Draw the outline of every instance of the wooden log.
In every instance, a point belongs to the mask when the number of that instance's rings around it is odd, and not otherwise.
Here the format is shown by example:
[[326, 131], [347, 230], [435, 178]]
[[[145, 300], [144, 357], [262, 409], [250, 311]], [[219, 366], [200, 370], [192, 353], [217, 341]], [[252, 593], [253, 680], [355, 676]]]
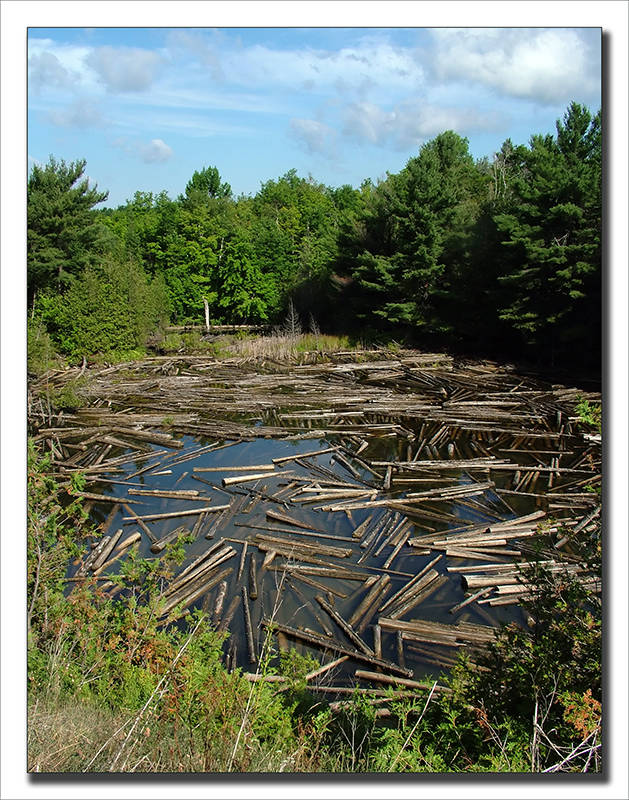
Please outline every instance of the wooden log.
[[241, 595], [237, 593], [233, 597], [223, 618], [219, 624], [217, 629], [219, 632], [224, 631], [228, 628], [232, 620], [238, 606], [241, 600]]
[[246, 637], [248, 650], [249, 662], [253, 664], [257, 664], [257, 657], [255, 649], [248, 597], [247, 587], [243, 585], [242, 589], [243, 607]]
[[290, 578], [298, 580], [320, 591], [327, 592], [341, 599], [345, 599], [348, 597], [347, 593], [341, 591], [332, 586], [326, 585], [316, 580], [309, 576], [299, 573], [292, 573]]
[[326, 533], [318, 529], [312, 525], [296, 519], [271, 509], [267, 509], [265, 513], [267, 518], [310, 531], [316, 531], [320, 533]]
[[249, 595], [252, 600], [256, 600], [258, 595], [257, 578], [257, 569], [256, 558], [252, 553], [250, 557], [249, 570]]
[[493, 591], [493, 587], [489, 586], [481, 589], [472, 595], [456, 605], [449, 609], [449, 613], [453, 614], [461, 610], [473, 602], [480, 598], [485, 596]]
[[141, 541], [141, 536], [140, 532], [134, 532], [119, 544], [118, 544], [114, 552], [121, 553], [127, 549], [137, 542]]
[[373, 627], [374, 637], [374, 652], [377, 659], [382, 659], [382, 651], [381, 632], [381, 628], [379, 624], [375, 624]]
[[160, 490], [154, 489], [150, 490], [144, 489], [129, 489], [128, 494], [143, 496], [148, 496], [162, 498], [199, 500], [200, 492], [195, 490], [186, 491], [182, 490]]
[[209, 578], [206, 582], [194, 583], [194, 586], [189, 586], [190, 592], [189, 594], [182, 596], [178, 594], [168, 600], [165, 605], [161, 609], [160, 615], [162, 618], [168, 615], [176, 606], [181, 606], [181, 610], [186, 608], [211, 589], [232, 572], [232, 568], [227, 568]]
[[266, 472], [275, 470], [275, 464], [269, 464], [248, 465], [236, 466], [230, 466], [226, 465], [222, 466], [206, 467], [193, 467], [193, 472], [201, 473], [208, 472], [239, 472], [264, 471]]
[[229, 504], [219, 506], [208, 506], [187, 510], [183, 510], [171, 512], [131, 517], [123, 517], [124, 522], [136, 521], [140, 520], [144, 521], [175, 518], [183, 516], [192, 516], [203, 513], [222, 511], [230, 508]]
[[138, 525], [144, 532], [152, 543], [156, 543], [157, 538], [140, 517], [136, 514], [134, 510], [129, 507], [126, 503], [123, 503], [122, 506], [132, 519], [136, 521]]
[[[77, 491], [70, 488], [67, 491], [70, 496], [80, 498], [102, 502], [108, 502], [117, 504], [121, 502], [121, 498], [95, 493]], [[138, 504], [142, 505], [141, 501], [131, 500], [125, 497], [125, 502], [128, 503]]]
[[243, 573], [248, 543], [249, 542], [245, 541], [241, 553], [237, 576], [236, 581], [240, 582]]
[[[426, 689], [430, 690], [433, 684], [424, 683], [411, 679], [400, 677], [386, 675], [382, 673], [374, 672], [365, 670], [357, 669], [354, 674], [358, 679], [373, 682], [377, 682], [389, 685], [398, 685], [416, 689]], [[436, 692], [439, 688], [443, 691], [445, 687], [435, 687]]]
[[349, 660], [349, 656], [345, 655], [329, 662], [310, 672], [305, 675], [305, 681], [308, 682], [313, 680], [323, 674], [330, 671], [332, 669]]
[[363, 600], [355, 610], [349, 620], [349, 625], [354, 626], [365, 616], [368, 609], [373, 605], [374, 601], [382, 599], [383, 593], [387, 590], [391, 580], [389, 576], [385, 574], [378, 578]]
[[181, 536], [190, 533], [189, 529], [185, 528], [185, 526], [180, 526], [165, 536], [153, 543], [150, 548], [152, 553], [157, 554], [163, 551], [169, 543], [173, 542]]
[[219, 620], [223, 607], [224, 602], [226, 595], [228, 586], [227, 581], [223, 580], [219, 585], [213, 613], [213, 617], [215, 622]]
[[[270, 477], [268, 472], [266, 473], [257, 473], [250, 475], [235, 477], [231, 477], [223, 478], [221, 482], [222, 486], [226, 486], [267, 479]], [[273, 474], [272, 478], [293, 476], [293, 473], [284, 471], [286, 472], [278, 472]]]
[[261, 619], [261, 626], [303, 641], [311, 645], [327, 650], [332, 650], [347, 656], [351, 659], [371, 664], [407, 677], [412, 677], [412, 671], [385, 660], [372, 657], [361, 651], [346, 647], [337, 641], [332, 641], [327, 637], [312, 634], [290, 626], [281, 624], [267, 619]]
[[330, 447], [307, 453], [293, 454], [293, 455], [274, 458], [272, 460], [275, 465], [289, 461], [295, 460], [297, 458], [304, 458], [312, 456], [321, 455], [337, 451], [340, 448], [336, 447]]
[[91, 569], [95, 571], [104, 564], [118, 542], [124, 529], [120, 528], [110, 537], [108, 542], [105, 545], [96, 559], [92, 562]]
[[351, 625], [338, 614], [321, 595], [316, 595], [315, 599], [321, 606], [343, 631], [353, 644], [366, 654], [373, 656], [373, 651], [356, 632]]
[[437, 576], [431, 583], [427, 584], [423, 590], [418, 593], [414, 593], [411, 597], [407, 598], [403, 604], [398, 606], [389, 612], [391, 617], [398, 618], [426, 600], [431, 595], [444, 585], [448, 580], [447, 576]]

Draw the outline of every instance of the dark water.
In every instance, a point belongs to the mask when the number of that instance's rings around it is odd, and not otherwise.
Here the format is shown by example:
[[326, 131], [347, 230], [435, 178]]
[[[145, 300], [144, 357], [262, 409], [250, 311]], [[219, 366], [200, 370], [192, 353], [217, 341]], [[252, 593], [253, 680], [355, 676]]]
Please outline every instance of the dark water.
[[[353, 646], [313, 598], [322, 591], [294, 578], [283, 578], [284, 572], [260, 568], [265, 555], [250, 542], [242, 580], [236, 580], [243, 543], [258, 533], [289, 538], [290, 533], [256, 530], [255, 526], [288, 527], [285, 523], [269, 520], [265, 515], [268, 509], [279, 511], [339, 539], [295, 535], [294, 541], [352, 548], [349, 558], [316, 557], [342, 567], [355, 568], [376, 576], [393, 549], [387, 545], [378, 556], [373, 551], [367, 559], [359, 541], [350, 541], [354, 529], [373, 514], [375, 518], [391, 512], [384, 508], [331, 512], [316, 509], [322, 503], [296, 504], [287, 499], [285, 507], [263, 498], [248, 511], [249, 500], [241, 510], [206, 538], [218, 515], [209, 513], [192, 543], [185, 545], [186, 555], [181, 570], [223, 537], [237, 554], [218, 569], [231, 568], [223, 613], [248, 580], [251, 553], [257, 560], [258, 597], [250, 603], [253, 630], [258, 656], [262, 651], [267, 633], [260, 620], [273, 617], [277, 622], [325, 634], [318, 618], [322, 618], [344, 644]], [[234, 443], [182, 437], [184, 447], [146, 461], [131, 462], [89, 484], [86, 490], [122, 499], [141, 501], [130, 506], [140, 516], [230, 503], [247, 494], [251, 501], [259, 491], [272, 495], [286, 487], [291, 480], [314, 481], [325, 476], [290, 461], [276, 466], [275, 473], [290, 472], [294, 477], [271, 473], [256, 482], [222, 488], [221, 479], [246, 473], [231, 471], [229, 467], [270, 463], [273, 458], [305, 454], [339, 444], [334, 435], [323, 439], [259, 439]], [[480, 563], [442, 556], [434, 568], [448, 577], [447, 583], [402, 618], [428, 620], [449, 624], [463, 621], [494, 626], [513, 621], [525, 625], [525, 616], [518, 606], [488, 607], [472, 603], [454, 616], [448, 610], [465, 598], [459, 574], [447, 572], [446, 566]], [[430, 508], [457, 518], [430, 522], [432, 529], [445, 531], [463, 524], [487, 523], [536, 510], [530, 500], [507, 507], [491, 489], [480, 498], [484, 508], [453, 502], [432, 503]], [[391, 585], [383, 603], [439, 554], [435, 550], [425, 556], [417, 548], [404, 546], [391, 564]], [[347, 597], [334, 596], [334, 609], [347, 620], [367, 593], [360, 581], [314, 576], [316, 580]], [[406, 441], [397, 436], [370, 436], [369, 445], [359, 456], [369, 461], [406, 458]], [[370, 472], [352, 461], [361, 478], [357, 479], [329, 453], [314, 457], [311, 462], [337, 475], [340, 480], [359, 485], [361, 481], [382, 486]], [[242, 600], [229, 626], [230, 639], [235, 641], [238, 665], [253, 672], [255, 668], [248, 659]], [[452, 470], [435, 475], [457, 480], [451, 483], [439, 482], [393, 486], [394, 494], [467, 483], [472, 480], [466, 472]], [[443, 670], [405, 645], [404, 659], [417, 678], [437, 675]], [[146, 522], [157, 540], [184, 524], [191, 531], [198, 517], [188, 516]], [[194, 500], [127, 495], [128, 490], [139, 488], [165, 490], [195, 490], [201, 494]], [[355, 668], [374, 669], [368, 665], [350, 660], [337, 668], [330, 679], [335, 684], [353, 681]], [[122, 520], [128, 513], [123, 508], [108, 522], [107, 534], [123, 527], [123, 538], [140, 529], [136, 523]], [[382, 658], [398, 662], [397, 635], [382, 630]], [[330, 652], [326, 654], [292, 639], [290, 644], [303, 654], [310, 654], [323, 663], [336, 657]], [[112, 504], [95, 502], [91, 514], [94, 523], [103, 524], [112, 510]], [[188, 607], [213, 611], [218, 585]], [[151, 553], [151, 541], [143, 532], [138, 555], [151, 559], [162, 557]], [[373, 646], [373, 625], [379, 616], [377, 611], [362, 635], [368, 645]], [[195, 450], [212, 444], [218, 447], [181, 463], [175, 463]], [[418, 519], [411, 530], [411, 538], [432, 532]], [[433, 647], [434, 651], [456, 657], [456, 648]], [[107, 570], [116, 573], [127, 554]], [[214, 472], [194, 472], [207, 467], [221, 468]], [[137, 487], [107, 481], [130, 481]], [[271, 566], [285, 562], [277, 555]], [[273, 638], [270, 642], [277, 651], [277, 641]]]

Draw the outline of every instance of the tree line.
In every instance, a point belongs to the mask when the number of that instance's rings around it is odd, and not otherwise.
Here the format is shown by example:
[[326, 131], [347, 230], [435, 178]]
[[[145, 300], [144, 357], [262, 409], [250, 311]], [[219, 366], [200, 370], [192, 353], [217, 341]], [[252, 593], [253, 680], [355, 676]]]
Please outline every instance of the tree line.
[[33, 167], [28, 180], [28, 301], [31, 317], [40, 320], [61, 351], [70, 356], [142, 347], [168, 320], [176, 324], [201, 323], [206, 300], [214, 323], [281, 322], [289, 305], [327, 331], [349, 333], [365, 338], [401, 338], [418, 346], [445, 347], [467, 353], [496, 354], [568, 365], [579, 363], [597, 369], [601, 358], [601, 115], [573, 102], [556, 125], [555, 135], [532, 135], [527, 145], [515, 145], [508, 139], [493, 157], [476, 160], [469, 154], [468, 140], [449, 130], [426, 142], [401, 170], [375, 183], [366, 179], [358, 189], [345, 184], [337, 189], [297, 175], [295, 170], [262, 184], [255, 196], [235, 196], [214, 165], [195, 172], [178, 198], [138, 191], [120, 207], [97, 209], [108, 197], [85, 179], [85, 160], [66, 164], [51, 157], [47, 165]]

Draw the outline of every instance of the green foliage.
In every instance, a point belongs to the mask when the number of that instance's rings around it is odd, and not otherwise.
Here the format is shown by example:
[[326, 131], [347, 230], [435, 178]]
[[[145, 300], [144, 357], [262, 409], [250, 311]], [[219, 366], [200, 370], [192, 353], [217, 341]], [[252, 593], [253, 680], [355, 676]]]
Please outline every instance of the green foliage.
[[499, 278], [503, 286], [504, 295], [500, 316], [530, 344], [537, 346], [550, 345], [552, 352], [563, 353], [577, 341], [581, 342], [581, 357], [600, 360], [601, 246], [601, 113], [593, 116], [582, 106], [572, 102], [562, 121], [557, 121], [557, 137], [533, 135], [529, 148], [519, 147], [513, 156], [517, 164], [511, 180], [512, 199], [495, 217], [496, 224], [503, 237], [505, 271]]
[[121, 264], [114, 261], [102, 263], [99, 267], [87, 267], [80, 280], [73, 280], [65, 294], [41, 293], [37, 299], [37, 309], [62, 352], [73, 358], [96, 353], [126, 352], [143, 345], [150, 334], [165, 323], [167, 312], [167, 300], [163, 282], [159, 279], [150, 280], [139, 266], [132, 264]]
[[55, 349], [52, 339], [40, 317], [29, 316], [27, 323], [27, 370], [29, 375], [38, 376], [53, 368], [60, 368], [62, 361]]
[[600, 404], [596, 405], [591, 403], [581, 396], [578, 400], [576, 407], [576, 411], [579, 417], [579, 421], [583, 424], [594, 429], [600, 433], [602, 426], [602, 408]]
[[92, 208], [107, 199], [108, 193], [98, 191], [96, 186], [90, 188], [88, 179], [84, 177], [86, 162], [81, 160], [67, 164], [63, 160], [57, 161], [51, 156], [46, 166], [34, 165], [28, 179], [27, 192], [27, 216], [28, 220], [27, 247], [28, 286], [30, 304], [38, 291], [53, 288], [58, 290], [64, 287], [72, 276], [76, 276], [87, 266], [94, 263], [104, 244], [102, 227]]

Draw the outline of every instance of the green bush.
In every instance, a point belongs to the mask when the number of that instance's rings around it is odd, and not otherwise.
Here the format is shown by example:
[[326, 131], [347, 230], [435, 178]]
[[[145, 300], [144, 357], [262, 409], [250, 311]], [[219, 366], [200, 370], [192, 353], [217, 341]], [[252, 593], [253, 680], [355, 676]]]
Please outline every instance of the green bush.
[[144, 345], [150, 333], [164, 325], [167, 319], [168, 307], [165, 287], [161, 279], [149, 280], [142, 268], [132, 263], [124, 264], [111, 261], [85, 270], [80, 279], [73, 280], [68, 290], [62, 295], [50, 292], [38, 294], [37, 303], [38, 310], [48, 329], [62, 352], [74, 359], [97, 353], [112, 354], [126, 353]]

